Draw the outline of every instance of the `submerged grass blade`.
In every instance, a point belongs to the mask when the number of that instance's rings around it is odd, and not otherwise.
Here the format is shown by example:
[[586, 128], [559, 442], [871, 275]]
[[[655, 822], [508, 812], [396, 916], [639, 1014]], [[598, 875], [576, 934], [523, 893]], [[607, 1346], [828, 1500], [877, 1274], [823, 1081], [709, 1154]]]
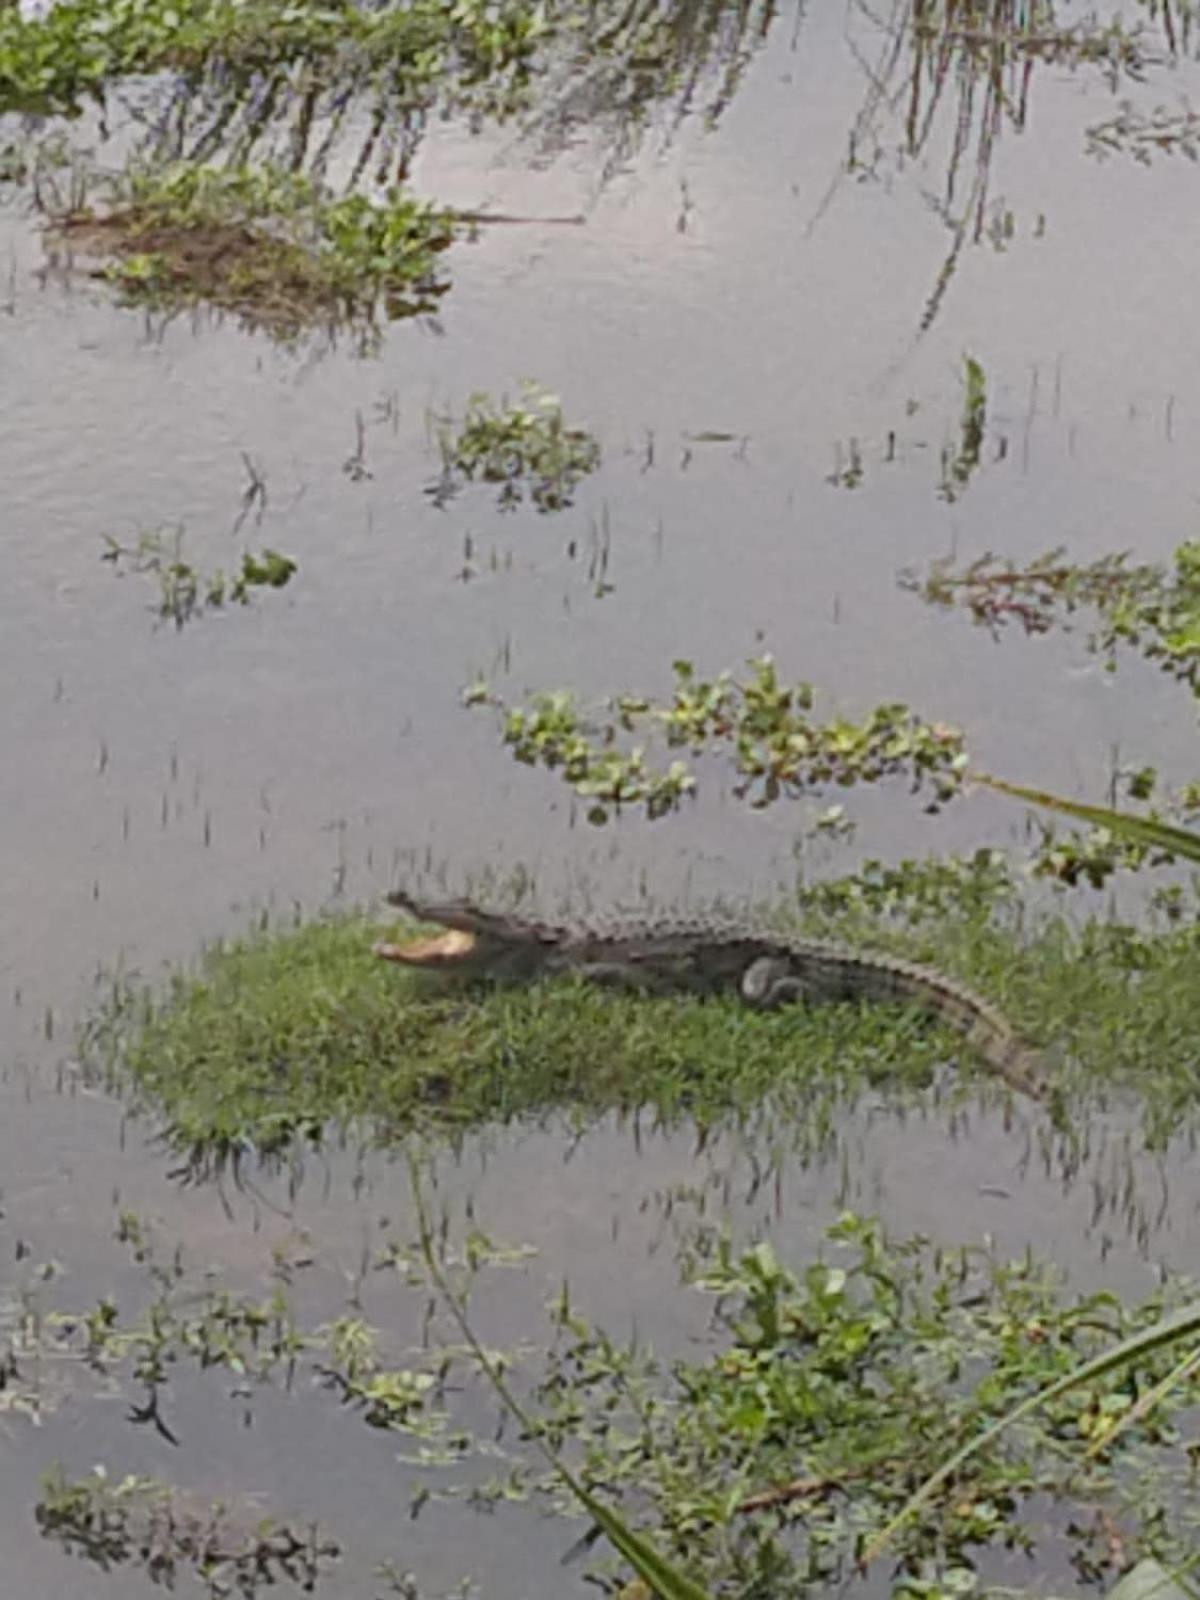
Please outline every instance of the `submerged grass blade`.
[[[1179, 1341], [1200, 1335], [1200, 1306], [1199, 1302], [1183, 1308], [1144, 1331], [1121, 1342], [1112, 1349], [1083, 1364], [1017, 1405], [956, 1452], [916, 1490], [893, 1519], [870, 1541], [861, 1558], [864, 1566], [879, 1555], [900, 1527], [912, 1518], [965, 1463], [990, 1445], [1006, 1430], [1050, 1401], [1117, 1368]], [[1171, 1374], [1178, 1381], [1190, 1366], [1190, 1358]]]

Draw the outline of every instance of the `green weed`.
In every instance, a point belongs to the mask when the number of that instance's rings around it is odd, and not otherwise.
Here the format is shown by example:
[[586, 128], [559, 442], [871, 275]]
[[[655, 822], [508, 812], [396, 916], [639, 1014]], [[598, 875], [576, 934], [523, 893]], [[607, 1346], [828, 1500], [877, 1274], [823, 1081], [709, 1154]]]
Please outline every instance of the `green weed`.
[[338, 198], [323, 183], [273, 166], [220, 168], [182, 162], [152, 169], [134, 167], [108, 185], [100, 209], [90, 203], [50, 213], [51, 238], [79, 252], [114, 258], [99, 274], [118, 285], [126, 302], [167, 309], [198, 301], [238, 315], [243, 322], [289, 341], [315, 325], [352, 327], [369, 346], [381, 316], [388, 320], [431, 312], [448, 286], [439, 271], [438, 258], [449, 246], [455, 234], [453, 218], [393, 187], [378, 204], [357, 193]]
[[108, 536], [103, 559], [119, 572], [129, 571], [153, 577], [158, 584], [157, 614], [173, 622], [178, 630], [206, 610], [221, 609], [227, 601], [247, 605], [255, 588], [284, 588], [298, 568], [293, 560], [268, 547], [258, 554], [245, 550], [238, 571], [229, 577], [219, 568], [205, 576], [183, 556], [183, 530], [143, 532], [135, 545], [127, 546]]
[[585, 430], [566, 427], [559, 399], [528, 380], [521, 387], [523, 404], [515, 405], [503, 398], [498, 405], [484, 393], [471, 395], [461, 424], [456, 428], [451, 418], [439, 418], [438, 441], [443, 463], [442, 474], [428, 493], [441, 506], [456, 494], [465, 482], [477, 480], [499, 485], [498, 504], [502, 511], [520, 505], [525, 492], [540, 512], [558, 511], [571, 504], [576, 485], [599, 465], [601, 447]]
[[[658, 734], [668, 749], [686, 749], [693, 757], [724, 745], [733, 748], [736, 793], [757, 809], [823, 786], [849, 787], [900, 775], [931, 792], [925, 809], [935, 811], [959, 793], [968, 764], [961, 733], [951, 727], [923, 722], [901, 704], [874, 707], [860, 723], [837, 717], [821, 724], [810, 715], [816, 698], [809, 683], [782, 684], [770, 656], [749, 661], [744, 681], [725, 671], [712, 680], [698, 678], [690, 661], [674, 661], [675, 691], [668, 701], [626, 694], [609, 702], [602, 717], [585, 718], [570, 692], [538, 694], [527, 708], [508, 708], [482, 684], [470, 685], [462, 695], [466, 706], [488, 705], [502, 712], [503, 739], [519, 762], [555, 770], [588, 805], [587, 820], [600, 825], [624, 807], [642, 806], [651, 819], [671, 814], [697, 786], [688, 762], [678, 759], [661, 768], [648, 764], [642, 739]], [[632, 735], [639, 742], [622, 749]]]
[[[622, 1346], [584, 1321], [565, 1290], [553, 1311], [560, 1334], [538, 1393], [540, 1430], [552, 1448], [569, 1448], [583, 1484], [653, 1534], [668, 1557], [685, 1558], [710, 1590], [782, 1600], [853, 1580], [862, 1552], [886, 1527], [893, 1536], [894, 1595], [964, 1596], [984, 1587], [979, 1565], [989, 1549], [1039, 1554], [1062, 1538], [1081, 1576], [1094, 1579], [1112, 1571], [1116, 1556], [1098, 1552], [1092, 1519], [1097, 1505], [1134, 1524], [1124, 1554], [1176, 1559], [1195, 1535], [1195, 1512], [1176, 1494], [1178, 1422], [1199, 1391], [1192, 1371], [1170, 1393], [1154, 1387], [1175, 1368], [1175, 1356], [1152, 1336], [1183, 1286], [1127, 1310], [1111, 1293], [1070, 1298], [1056, 1277], [1031, 1257], [1008, 1263], [981, 1249], [935, 1249], [925, 1240], [889, 1241], [878, 1223], [847, 1214], [832, 1228], [818, 1257], [793, 1270], [764, 1241], [741, 1253], [721, 1234], [710, 1235], [694, 1259], [693, 1282], [716, 1300], [716, 1348], [665, 1363], [636, 1343]], [[987, 1453], [964, 1449], [953, 1457], [955, 1471], [929, 1481], [920, 1519], [897, 1520], [913, 1486], [963, 1441], [974, 1441], [1019, 1399], [1041, 1393], [1040, 1408], [1024, 1407]], [[1141, 1335], [1137, 1361], [1116, 1362], [1110, 1355]], [[1064, 1517], [1049, 1526], [1044, 1497], [1057, 1501]], [[1066, 1382], [1088, 1360], [1087, 1378]], [[557, 1483], [542, 1486], [562, 1506]]]

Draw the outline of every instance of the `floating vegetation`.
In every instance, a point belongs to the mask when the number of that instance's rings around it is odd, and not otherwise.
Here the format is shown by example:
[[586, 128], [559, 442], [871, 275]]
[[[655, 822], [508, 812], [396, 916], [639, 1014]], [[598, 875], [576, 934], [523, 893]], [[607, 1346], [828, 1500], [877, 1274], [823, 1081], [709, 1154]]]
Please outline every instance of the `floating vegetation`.
[[439, 273], [439, 257], [455, 237], [452, 217], [394, 188], [377, 204], [358, 193], [336, 198], [322, 183], [275, 167], [222, 169], [182, 162], [159, 168], [134, 168], [109, 183], [102, 208], [87, 204], [49, 215], [49, 239], [73, 253], [112, 258], [98, 274], [119, 287], [125, 302], [166, 310], [200, 302], [236, 314], [243, 323], [289, 341], [313, 326], [352, 326], [369, 345], [381, 315], [388, 320], [432, 312], [449, 284]]
[[235, 1593], [247, 1600], [285, 1580], [310, 1593], [340, 1554], [339, 1546], [313, 1525], [300, 1530], [257, 1513], [237, 1515], [220, 1502], [199, 1508], [176, 1489], [153, 1478], [130, 1475], [115, 1480], [100, 1466], [85, 1478], [69, 1479], [57, 1466], [44, 1476], [35, 1514], [43, 1535], [105, 1572], [124, 1565], [141, 1568], [153, 1582], [173, 1591], [180, 1573], [191, 1572], [215, 1600]]
[[254, 588], [284, 588], [298, 569], [294, 560], [267, 547], [258, 553], [244, 551], [239, 570], [229, 577], [219, 568], [205, 576], [183, 557], [183, 529], [145, 531], [131, 547], [108, 535], [103, 559], [117, 571], [153, 576], [158, 585], [157, 615], [173, 622], [178, 629], [207, 610], [221, 609], [227, 602], [248, 605]]
[[513, 404], [505, 397], [498, 405], [485, 393], [474, 393], [468, 400], [465, 416], [456, 428], [452, 418], [439, 418], [438, 439], [443, 473], [427, 492], [438, 506], [444, 505], [468, 482], [477, 480], [499, 485], [498, 504], [502, 511], [514, 509], [527, 496], [540, 512], [558, 511], [571, 504], [576, 485], [600, 464], [600, 444], [586, 430], [566, 427], [559, 399], [528, 379], [521, 386], [522, 404]]
[[646, 734], [659, 734], [668, 749], [687, 749], [693, 757], [724, 747], [732, 749], [736, 794], [760, 810], [781, 798], [828, 786], [846, 787], [899, 775], [908, 778], [914, 791], [929, 790], [926, 809], [934, 812], [960, 792], [968, 763], [962, 735], [955, 729], [922, 721], [901, 704], [878, 705], [860, 723], [838, 718], [822, 723], [811, 718], [816, 696], [810, 684], [782, 684], [770, 656], [749, 661], [749, 676], [742, 681], [726, 671], [709, 681], [698, 678], [690, 661], [673, 662], [675, 688], [669, 702], [628, 695], [610, 701], [602, 720], [585, 719], [570, 692], [538, 694], [527, 708], [507, 708], [482, 684], [464, 691], [465, 704], [490, 706], [502, 712], [502, 737], [519, 762], [554, 770], [588, 805], [588, 820], [600, 825], [621, 809], [641, 805], [650, 819], [669, 815], [698, 786], [694, 772], [683, 759], [659, 769], [648, 764], [641, 744], [622, 750], [621, 740]]
[[[1125, 551], [1087, 563], [1071, 563], [1060, 546], [1021, 566], [989, 552], [960, 569], [950, 561], [934, 562], [924, 577], [912, 571], [901, 574], [901, 584], [929, 603], [948, 609], [961, 607], [996, 637], [1013, 623], [1027, 635], [1042, 636], [1056, 627], [1068, 628], [1077, 611], [1088, 610], [1098, 619], [1086, 635], [1089, 650], [1103, 657], [1106, 670], [1116, 671], [1121, 649], [1131, 649], [1200, 696], [1200, 541], [1186, 541], [1177, 547], [1172, 563], [1133, 563]], [[1099, 823], [1084, 831], [1065, 831], [1039, 820], [1040, 842], [1033, 855], [1034, 873], [1069, 886], [1103, 887], [1117, 871], [1174, 864], [1176, 857], [1167, 835], [1154, 833], [1153, 823], [1194, 820], [1200, 812], [1200, 782], [1187, 783], [1172, 793], [1157, 795], [1158, 779], [1153, 767], [1139, 766], [1112, 774], [1112, 804], [1120, 791], [1148, 809], [1140, 822], [1150, 825], [1138, 836]], [[1182, 914], [1175, 889], [1156, 891], [1156, 904], [1169, 915]]]
[[1179, 544], [1171, 564], [1133, 563], [1124, 551], [1086, 564], [1070, 562], [1061, 546], [1021, 566], [988, 552], [958, 571], [950, 560], [934, 562], [924, 578], [910, 571], [902, 574], [901, 584], [928, 602], [945, 608], [961, 607], [996, 636], [1007, 624], [1017, 623], [1026, 634], [1043, 635], [1085, 607], [1098, 613], [1100, 623], [1088, 636], [1088, 648], [1104, 657], [1107, 670], [1116, 670], [1118, 648], [1127, 646], [1200, 694], [1200, 540]]
[[[1073, 1297], [1051, 1271], [1030, 1256], [1009, 1263], [984, 1249], [935, 1249], [925, 1240], [889, 1241], [877, 1222], [847, 1214], [833, 1227], [817, 1257], [792, 1270], [765, 1240], [741, 1254], [711, 1228], [696, 1238], [691, 1280], [714, 1297], [718, 1347], [666, 1364], [637, 1342], [625, 1347], [586, 1321], [564, 1290], [553, 1311], [560, 1332], [537, 1400], [547, 1442], [579, 1459], [582, 1481], [720, 1593], [767, 1593], [782, 1600], [854, 1579], [863, 1550], [907, 1502], [913, 1487], [1014, 1404], [1159, 1321], [1186, 1291], [1177, 1284], [1129, 1309], [1110, 1293]], [[1068, 1562], [1093, 1581], [1124, 1565], [1096, 1516], [1097, 1505], [1128, 1530], [1124, 1560], [1153, 1554], [1171, 1566], [1191, 1555], [1197, 1530], [1195, 1504], [1177, 1491], [1189, 1473], [1178, 1446], [1178, 1422], [1200, 1394], [1196, 1371], [1183, 1373], [1170, 1393], [1154, 1388], [1178, 1363], [1178, 1353], [1161, 1348], [1057, 1397], [960, 1468], [892, 1538], [896, 1593], [946, 1596], [983, 1592], [988, 1552], [1015, 1551]], [[568, 1510], [557, 1482], [543, 1480], [542, 1491]], [[1051, 1523], [1045, 1514], [1046, 1496], [1064, 1512]]]
[[1116, 116], [1090, 126], [1087, 131], [1087, 147], [1089, 153], [1102, 159], [1117, 153], [1129, 155], [1142, 165], [1149, 165], [1155, 155], [1181, 154], [1194, 162], [1200, 159], [1200, 115], [1188, 106], [1173, 110], [1160, 106], [1148, 113], [1139, 112], [1129, 101], [1123, 101]]

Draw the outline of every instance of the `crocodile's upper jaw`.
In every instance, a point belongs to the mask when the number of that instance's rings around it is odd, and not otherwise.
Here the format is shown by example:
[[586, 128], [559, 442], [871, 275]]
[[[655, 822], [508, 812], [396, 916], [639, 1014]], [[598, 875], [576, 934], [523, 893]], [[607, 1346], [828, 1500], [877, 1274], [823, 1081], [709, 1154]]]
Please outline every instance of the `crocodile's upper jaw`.
[[423, 968], [436, 968], [458, 966], [479, 955], [480, 939], [473, 933], [452, 929], [437, 935], [419, 938], [400, 944], [383, 941], [374, 944], [374, 954], [383, 959]]

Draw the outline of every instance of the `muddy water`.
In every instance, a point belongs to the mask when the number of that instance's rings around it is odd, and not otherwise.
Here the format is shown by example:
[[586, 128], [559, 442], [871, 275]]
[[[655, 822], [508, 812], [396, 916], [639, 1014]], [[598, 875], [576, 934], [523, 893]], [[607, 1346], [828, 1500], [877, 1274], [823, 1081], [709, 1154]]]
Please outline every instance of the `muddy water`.
[[[84, 288], [39, 280], [40, 244], [13, 209], [0, 221], [10, 300], [0, 324], [0, 552], [0, 1064], [0, 1225], [15, 1287], [28, 1259], [61, 1264], [54, 1291], [72, 1304], [145, 1286], [111, 1236], [117, 1211], [132, 1207], [235, 1281], [260, 1282], [273, 1241], [309, 1230], [314, 1295], [330, 1314], [405, 1198], [403, 1173], [344, 1157], [303, 1189], [295, 1211], [171, 1187], [162, 1160], [105, 1100], [60, 1088], [60, 1068], [99, 967], [158, 972], [256, 913], [369, 899], [413, 861], [445, 864], [453, 877], [521, 860], [551, 897], [566, 888], [608, 899], [761, 892], [791, 880], [796, 813], [750, 816], [714, 786], [677, 822], [589, 830], [551, 780], [511, 766], [487, 717], [458, 708], [459, 688], [481, 672], [513, 699], [532, 688], [660, 689], [673, 656], [716, 670], [765, 649], [847, 712], [892, 697], [968, 729], [984, 766], [1097, 795], [1116, 747], [1173, 775], [1192, 775], [1192, 709], [1135, 668], [1109, 678], [1074, 639], [994, 645], [961, 620], [931, 615], [895, 585], [898, 570], [950, 552], [1164, 553], [1194, 531], [1200, 329], [1188, 316], [1198, 244], [1191, 164], [1087, 159], [1082, 129], [1116, 109], [1098, 76], [1037, 67], [1027, 131], [999, 139], [990, 184], [1017, 224], [1007, 249], [968, 246], [932, 327], [917, 331], [951, 239], [929, 202], [944, 192], [948, 124], [919, 159], [891, 160], [901, 129], [881, 114], [873, 182], [837, 176], [863, 99], [863, 21], [836, 9], [777, 21], [715, 132], [686, 117], [669, 142], [654, 134], [602, 184], [604, 141], [582, 139], [547, 166], [517, 141], [442, 127], [421, 151], [416, 181], [445, 203], [551, 217], [584, 210], [586, 224], [494, 227], [456, 250], [439, 330], [398, 328], [371, 361], [338, 349], [293, 356], [203, 318], [154, 329]], [[333, 1592], [372, 1595], [371, 1564], [390, 1556], [434, 1588], [474, 1573], [495, 1596], [560, 1591], [563, 1529], [512, 1513], [475, 1523], [451, 1508], [399, 1526], [406, 1482], [392, 1440], [336, 1413], [328, 1396], [258, 1401], [248, 1430], [218, 1384], [190, 1398], [181, 1448], [122, 1422], [123, 1402], [74, 1396], [66, 1392], [38, 1431], [14, 1419], [0, 1454], [0, 1547], [21, 1593], [69, 1597], [141, 1592], [125, 1574], [106, 1580], [39, 1541], [27, 1511], [43, 1464], [156, 1472], [209, 1493], [249, 1491], [278, 1511], [320, 1516], [351, 1551]], [[838, 1157], [751, 1198], [748, 1168], [728, 1152], [710, 1157], [713, 1208], [728, 1202], [744, 1225], [770, 1227], [798, 1256], [843, 1202], [884, 1211], [892, 1228], [1041, 1245], [1085, 1282], [1142, 1287], [1155, 1257], [1189, 1265], [1198, 1228], [1185, 1168], [1145, 1172], [1148, 1211], [1132, 1227], [1029, 1162], [1027, 1131], [978, 1119], [952, 1141], [939, 1119], [901, 1122], [883, 1112], [844, 1131]], [[700, 1330], [702, 1311], [664, 1291], [671, 1252], [656, 1197], [697, 1175], [691, 1147], [605, 1129], [568, 1155], [561, 1133], [496, 1138], [443, 1176], [455, 1206], [472, 1194], [498, 1232], [540, 1252], [486, 1307], [497, 1340], [536, 1328], [543, 1294], [568, 1270], [594, 1313], [674, 1342]], [[602, 440], [605, 464], [562, 516], [500, 515], [483, 489], [436, 510], [422, 490], [437, 472], [426, 414], [533, 375]], [[100, 559], [103, 538], [177, 522], [197, 566], [234, 565], [244, 540], [285, 550], [301, 569], [290, 589], [175, 632], [154, 619], [147, 579], [117, 577]], [[856, 801], [859, 841], [813, 866], [1013, 837], [1012, 810], [974, 797], [934, 822], [892, 791]], [[988, 375], [988, 430], [982, 465], [956, 504], [938, 498], [941, 448], [956, 441], [966, 351]], [[246, 455], [266, 483], [266, 502], [238, 528]], [[865, 476], [855, 489], [830, 484], [857, 439]], [[1172, 72], [1172, 96], [1196, 75], [1187, 63]]]

